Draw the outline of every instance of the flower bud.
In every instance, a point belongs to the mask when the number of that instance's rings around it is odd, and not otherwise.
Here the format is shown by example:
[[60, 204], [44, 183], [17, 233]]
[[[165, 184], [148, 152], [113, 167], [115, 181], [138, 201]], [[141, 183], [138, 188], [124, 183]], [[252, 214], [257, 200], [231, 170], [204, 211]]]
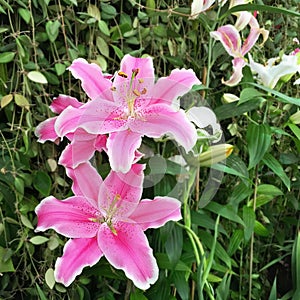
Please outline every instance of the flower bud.
[[231, 154], [233, 150], [233, 146], [229, 144], [218, 144], [220, 145], [215, 145], [208, 148], [208, 150], [200, 154], [198, 158], [198, 162], [200, 163], [200, 166], [210, 166], [223, 160], [227, 158]]
[[290, 116], [289, 120], [294, 124], [300, 124], [300, 109], [299, 111]]

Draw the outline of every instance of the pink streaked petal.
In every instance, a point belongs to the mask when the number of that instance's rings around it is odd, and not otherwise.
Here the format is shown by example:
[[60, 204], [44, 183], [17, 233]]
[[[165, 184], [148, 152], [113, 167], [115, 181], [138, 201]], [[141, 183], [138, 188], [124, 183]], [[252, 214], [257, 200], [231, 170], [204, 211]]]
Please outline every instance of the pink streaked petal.
[[76, 98], [66, 95], [60, 95], [56, 98], [54, 98], [50, 106], [50, 108], [54, 113], [59, 114], [65, 109], [69, 106], [71, 106], [77, 108], [83, 105], [83, 103], [79, 102]]
[[99, 261], [103, 254], [98, 245], [97, 238], [93, 238], [87, 239], [82, 238], [69, 240], [65, 245], [64, 248], [63, 256], [57, 259], [55, 266], [54, 274], [56, 282], [62, 283], [66, 286], [68, 286], [74, 281], [76, 276], [82, 273], [83, 268], [87, 266], [93, 266]]
[[196, 77], [195, 73], [191, 69], [187, 70], [183, 69], [179, 70], [180, 69], [174, 69], [168, 77], [160, 78], [149, 93], [152, 97], [151, 104], [157, 103], [166, 104], [172, 104], [174, 100], [181, 96], [185, 94], [191, 89], [193, 85], [201, 84], [200, 80]]
[[99, 213], [84, 197], [78, 196], [71, 197], [65, 200], [58, 200], [52, 196], [49, 196], [42, 201], [35, 209], [38, 219], [36, 231], [44, 231], [50, 228], [67, 237], [72, 238], [90, 238], [96, 236], [99, 227], [99, 223], [92, 221], [96, 218], [100, 217]]
[[247, 38], [244, 42], [242, 48], [242, 54], [243, 56], [250, 51], [257, 41], [261, 32], [260, 28], [252, 28], [251, 27], [250, 32]]
[[97, 135], [95, 142], [95, 149], [98, 151], [103, 151], [101, 150], [107, 151], [107, 146], [106, 148], [107, 140], [107, 136], [105, 135]]
[[156, 197], [152, 200], [146, 199], [141, 200], [141, 201], [133, 213], [128, 217], [138, 224], [145, 230], [149, 228], [157, 228], [163, 226], [166, 222], [171, 221], [178, 221], [182, 218], [180, 209], [181, 205], [181, 202], [174, 198], [168, 197]]
[[77, 167], [73, 169], [67, 167], [67, 174], [73, 181], [72, 190], [76, 196], [81, 196], [85, 197], [94, 208], [98, 208], [98, 196], [101, 185], [103, 181], [101, 177], [98, 173], [96, 169], [92, 167], [92, 165], [88, 162], [86, 162], [81, 164]]
[[60, 158], [59, 159], [59, 164], [63, 165], [64, 167], [71, 168], [75, 168], [80, 164], [89, 161], [93, 156], [95, 152], [95, 138], [91, 140], [82, 141], [70, 142], [72, 143], [66, 146], [66, 147], [61, 154]]
[[135, 156], [136, 150], [140, 147], [142, 140], [141, 133], [135, 133], [128, 129], [127, 130], [111, 133], [108, 138], [107, 141], [108, 154], [110, 163], [112, 170], [118, 172], [127, 173], [130, 169], [135, 159], [136, 155]]
[[245, 60], [242, 58], [236, 58], [232, 60], [233, 68], [233, 73], [229, 80], [225, 81], [222, 78], [222, 83], [229, 86], [233, 86], [238, 84], [241, 80], [243, 76], [242, 69], [243, 71], [243, 68], [246, 64]]
[[58, 117], [52, 117], [42, 122], [36, 127], [35, 134], [38, 138], [38, 142], [43, 143], [47, 141], [51, 141], [54, 142], [59, 138], [55, 130], [55, 125], [57, 118]]
[[210, 32], [210, 35], [217, 40], [219, 40], [222, 44], [225, 49], [228, 53], [230, 55], [234, 57], [241, 56], [241, 40], [240, 35], [237, 29], [232, 25], [223, 25], [225, 26], [220, 27], [215, 31]]
[[117, 131], [126, 128], [127, 124], [127, 120], [124, 119], [120, 110], [120, 108], [113, 103], [109, 101], [101, 100], [94, 100], [87, 103], [79, 108], [68, 107], [59, 115], [56, 123], [55, 124], [55, 129], [59, 136], [64, 136], [69, 133], [74, 132], [79, 128], [83, 129], [87, 132], [93, 134], [104, 134], [113, 131]]
[[90, 99], [94, 100], [100, 97], [110, 101], [114, 100], [113, 99], [112, 92], [110, 89], [112, 85], [112, 82], [104, 76], [101, 69], [97, 64], [93, 63], [88, 63], [85, 59], [79, 58], [74, 60], [70, 67], [68, 68], [71, 72], [74, 77], [81, 80], [82, 87]]
[[141, 228], [136, 224], [119, 222], [112, 225], [116, 231], [115, 235], [106, 224], [101, 225], [98, 235], [98, 244], [107, 259], [115, 268], [123, 270], [128, 278], [132, 280], [135, 286], [143, 290], [149, 289], [150, 284], [154, 284], [158, 278], [158, 267], [151, 248], [150, 247], [147, 239]]
[[190, 151], [195, 144], [197, 140], [197, 134], [196, 130], [194, 126], [188, 119], [183, 110], [175, 111], [168, 105], [159, 104], [155, 104], [150, 106], [144, 110], [140, 111], [140, 118], [136, 118], [134, 122], [129, 125], [132, 130], [139, 133], [149, 137], [155, 138], [159, 138], [165, 134], [171, 135], [178, 143], [184, 147], [186, 151]]
[[141, 164], [135, 164], [131, 166], [130, 172], [124, 173], [111, 171], [104, 181], [100, 188], [99, 197], [98, 199], [99, 203], [99, 207], [103, 214], [111, 210], [113, 207], [117, 209], [117, 212], [113, 215], [117, 218], [126, 217], [133, 212], [140, 200], [142, 193], [142, 187], [144, 176], [143, 171], [145, 166]]
[[114, 80], [114, 84], [113, 84], [116, 88], [120, 87], [125, 83], [129, 81], [132, 75], [133, 70], [138, 70], [138, 72], [134, 79], [138, 81], [140, 79], [145, 80], [145, 78], [148, 82], [148, 85], [154, 84], [155, 77], [154, 72], [153, 61], [151, 57], [143, 58], [136, 58], [128, 54], [123, 57], [123, 58], [120, 65], [120, 71], [126, 74], [127, 78], [117, 75], [116, 76]]

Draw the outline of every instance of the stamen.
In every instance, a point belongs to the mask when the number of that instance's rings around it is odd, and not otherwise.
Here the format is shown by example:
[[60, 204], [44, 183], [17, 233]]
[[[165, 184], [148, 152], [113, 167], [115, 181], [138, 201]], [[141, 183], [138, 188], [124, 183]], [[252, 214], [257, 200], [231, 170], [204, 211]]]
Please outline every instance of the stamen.
[[138, 96], [138, 97], [142, 94], [136, 89], [133, 90], [134, 95]]
[[116, 87], [111, 87], [110, 90], [112, 91], [116, 91]]
[[128, 76], [125, 72], [121, 71], [120, 72], [119, 70], [118, 75], [124, 78], [128, 78]]
[[142, 92], [141, 90], [141, 94], [143, 94], [143, 95], [147, 93], [147, 89], [146, 88], [143, 88]]
[[141, 78], [139, 79], [138, 80], [139, 83], [143, 83], [144, 81], [145, 80]]

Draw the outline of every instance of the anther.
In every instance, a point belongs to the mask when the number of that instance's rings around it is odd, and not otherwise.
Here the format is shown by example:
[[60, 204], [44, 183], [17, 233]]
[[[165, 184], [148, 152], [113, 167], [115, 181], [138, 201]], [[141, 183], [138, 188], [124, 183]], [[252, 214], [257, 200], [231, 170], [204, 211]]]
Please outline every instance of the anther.
[[142, 94], [136, 89], [133, 90], [134, 95], [139, 96]]
[[116, 91], [116, 87], [111, 87], [110, 90], [112, 91]]
[[145, 80], [141, 78], [139, 79], [138, 80], [139, 83], [143, 83], [144, 81]]
[[137, 76], [140, 70], [139, 68], [135, 68], [137, 69], [132, 69], [132, 74], [134, 77]]
[[143, 94], [143, 95], [147, 93], [147, 89], [146, 88], [143, 88], [142, 92], [141, 90], [141, 94]]
[[124, 78], [127, 78], [128, 76], [125, 72], [121, 71], [120, 72], [119, 70], [118, 75]]

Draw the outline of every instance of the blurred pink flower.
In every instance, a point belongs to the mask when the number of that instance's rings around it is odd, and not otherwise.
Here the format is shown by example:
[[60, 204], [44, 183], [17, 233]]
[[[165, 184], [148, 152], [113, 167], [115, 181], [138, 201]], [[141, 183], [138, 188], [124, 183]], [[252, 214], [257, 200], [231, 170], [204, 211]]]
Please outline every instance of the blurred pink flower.
[[[225, 49], [229, 55], [233, 57], [232, 63], [233, 65], [233, 73], [229, 80], [225, 81], [222, 78], [222, 83], [231, 86], [233, 86], [239, 83], [243, 76], [242, 71], [243, 67], [247, 64], [246, 60], [244, 56], [250, 51], [257, 41], [261, 33], [262, 34], [265, 42], [268, 36], [268, 32], [264, 29], [259, 27], [257, 20], [251, 14], [251, 18], [246, 20], [250, 26], [250, 33], [242, 45], [242, 40], [238, 29], [234, 26], [229, 24], [219, 27], [216, 31], [212, 31], [210, 34], [213, 38], [220, 41]], [[248, 15], [244, 15], [245, 17]]]
[[96, 135], [109, 134], [106, 145], [111, 167], [115, 171], [127, 173], [135, 159], [136, 150], [140, 147], [143, 135], [153, 138], [159, 138], [166, 134], [173, 138], [189, 152], [197, 141], [196, 129], [187, 118], [183, 110], [178, 110], [173, 107], [175, 100], [189, 91], [193, 85], [201, 83], [192, 70], [180, 69], [173, 70], [170, 75], [159, 79], [155, 82], [153, 63], [152, 58], [135, 58], [129, 55], [125, 55], [121, 62], [120, 70], [112, 81], [105, 78], [97, 65], [89, 63], [83, 59], [76, 59], [69, 68], [75, 78], [80, 78], [85, 93], [93, 100], [79, 107], [68, 106], [57, 118], [55, 125], [55, 131], [59, 137], [67, 136], [80, 128], [89, 134]]
[[81, 273], [84, 267], [96, 264], [103, 255], [115, 268], [123, 270], [127, 277], [131, 279], [138, 288], [146, 289], [158, 279], [158, 268], [144, 231], [149, 228], [158, 228], [170, 220], [177, 221], [181, 219], [180, 202], [174, 198], [166, 197], [156, 197], [152, 200], [146, 199], [140, 200], [142, 194], [143, 174], [144, 165], [134, 164], [127, 174], [112, 172], [103, 180], [90, 163], [84, 163], [73, 169], [67, 169], [67, 174], [73, 181], [72, 189], [75, 195], [62, 201], [50, 196], [44, 199], [35, 209], [38, 218], [37, 231], [44, 231], [51, 228], [71, 239], [65, 244], [63, 256], [57, 259], [55, 267], [55, 280], [68, 286], [74, 281], [75, 277]]

